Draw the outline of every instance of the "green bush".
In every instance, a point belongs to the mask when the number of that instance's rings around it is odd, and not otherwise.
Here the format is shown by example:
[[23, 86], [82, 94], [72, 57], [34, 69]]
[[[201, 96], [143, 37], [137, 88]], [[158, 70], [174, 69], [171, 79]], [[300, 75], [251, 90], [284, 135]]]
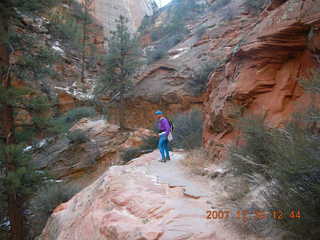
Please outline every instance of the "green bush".
[[143, 140], [143, 142], [140, 148], [141, 149], [144, 151], [151, 151], [157, 148], [158, 142], [158, 137], [156, 136], [148, 136], [150, 137], [145, 137]]
[[179, 37], [183, 36], [189, 32], [181, 22], [177, 21], [176, 21], [169, 24], [159, 28], [158, 29], [151, 32], [151, 37], [152, 41], [157, 41], [164, 38], [170, 38], [170, 36], [180, 35]]
[[72, 48], [76, 49], [80, 49], [81, 47], [81, 39], [83, 34], [83, 30], [81, 24], [80, 24], [75, 16], [70, 14], [66, 15], [60, 15], [60, 13], [55, 13], [50, 16], [51, 25], [50, 23], [49, 27], [50, 33], [51, 33], [54, 39], [62, 40], [63, 42]]
[[150, 25], [154, 23], [154, 17], [152, 16], [145, 15], [138, 29], [138, 32], [143, 33], [144, 33], [144, 32]]
[[202, 27], [196, 30], [195, 35], [198, 39], [202, 39], [200, 38], [205, 34], [207, 30], [207, 26], [202, 26]]
[[89, 141], [89, 139], [85, 132], [79, 129], [77, 129], [77, 130], [69, 132], [67, 136], [70, 142], [74, 144], [79, 144], [84, 143], [88, 141]]
[[246, 8], [250, 11], [255, 12], [253, 13], [257, 13], [263, 10], [263, 8], [268, 1], [269, 3], [269, 0], [246, 0], [244, 4]]
[[163, 39], [162, 40], [159, 44], [156, 45], [154, 50], [147, 51], [147, 60], [148, 64], [151, 64], [161, 59], [167, 55], [168, 50], [172, 48], [180, 42], [184, 37], [184, 35], [180, 33], [176, 33], [178, 34], [174, 34]]
[[29, 233], [31, 237], [36, 237], [41, 233], [54, 209], [59, 205], [71, 199], [75, 194], [81, 190], [74, 187], [68, 187], [60, 183], [51, 183], [42, 187], [36, 194], [32, 199], [29, 204], [29, 208], [33, 214], [28, 217], [28, 222], [33, 225], [31, 229], [30, 227]]
[[[230, 158], [234, 171], [237, 176], [245, 176], [253, 186], [257, 186], [261, 183], [257, 179], [264, 178], [268, 184], [268, 188], [264, 192], [265, 205], [269, 209], [283, 212], [285, 217], [280, 220], [274, 220], [274, 226], [286, 232], [290, 232], [294, 236], [289, 239], [301, 239], [306, 237], [311, 240], [319, 239], [320, 213], [320, 151], [319, 142], [320, 138], [319, 134], [312, 131], [301, 121], [293, 121], [284, 128], [280, 129], [273, 129], [265, 126], [261, 118], [253, 118], [249, 119], [245, 119], [241, 127], [243, 135], [243, 140], [244, 144], [232, 148], [230, 152]], [[290, 219], [289, 216], [294, 209], [296, 216], [300, 210], [301, 218], [297, 219]]]
[[201, 111], [197, 110], [193, 110], [185, 113], [180, 113], [173, 117], [174, 128], [172, 146], [178, 148], [182, 148], [188, 150], [198, 148], [202, 146], [202, 142], [203, 120], [203, 115]]
[[71, 110], [59, 117], [55, 118], [51, 120], [51, 124], [52, 126], [51, 131], [55, 133], [63, 133], [67, 131], [71, 128], [74, 123], [83, 118], [88, 117], [93, 117], [97, 115], [97, 113], [94, 108], [90, 107], [79, 107]]
[[147, 63], [150, 64], [151, 64], [163, 58], [167, 55], [167, 50], [165, 49], [155, 49], [153, 50], [147, 51]]
[[121, 157], [122, 161], [124, 164], [128, 162], [133, 159], [137, 158], [143, 154], [150, 152], [157, 148], [158, 142], [158, 137], [154, 136], [150, 136], [143, 139], [143, 142], [139, 147], [127, 149], [121, 153]]
[[199, 70], [195, 72], [194, 76], [191, 80], [187, 82], [187, 90], [193, 94], [194, 95], [200, 95], [206, 90], [209, 78], [210, 73], [214, 71], [214, 70], [218, 68], [219, 64], [213, 63], [207, 63], [203, 65], [202, 65]]
[[133, 159], [137, 158], [142, 155], [141, 150], [138, 148], [132, 148], [125, 150], [121, 155], [121, 159], [123, 163], [124, 164], [125, 164], [132, 160]]
[[320, 94], [320, 70], [311, 72], [311, 75], [314, 76], [310, 79], [304, 79], [298, 82], [306, 91], [312, 92], [310, 93]]
[[[256, 173], [263, 174], [266, 178], [270, 179], [270, 176], [268, 175], [266, 167], [271, 165], [272, 160], [270, 157], [273, 153], [273, 149], [270, 147], [272, 143], [274, 135], [275, 130], [267, 128], [263, 123], [263, 118], [256, 116], [246, 118], [242, 118], [239, 123], [239, 127], [243, 134], [243, 139], [246, 143], [245, 145], [235, 149], [231, 148], [231, 161], [236, 168], [234, 170], [240, 175], [246, 174], [250, 175], [254, 175]], [[242, 156], [246, 156], [247, 161], [237, 161]], [[252, 167], [248, 168], [248, 163], [252, 163]]]

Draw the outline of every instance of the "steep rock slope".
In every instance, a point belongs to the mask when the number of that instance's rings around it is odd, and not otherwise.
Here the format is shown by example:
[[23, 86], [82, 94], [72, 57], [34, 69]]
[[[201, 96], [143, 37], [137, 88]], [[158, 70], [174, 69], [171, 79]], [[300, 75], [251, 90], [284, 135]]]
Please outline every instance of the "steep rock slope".
[[[92, 13], [93, 15], [103, 27], [105, 36], [108, 37], [110, 31], [114, 30], [116, 26], [116, 19], [118, 19], [120, 15], [122, 15], [128, 18], [129, 22], [128, 26], [131, 32], [135, 32], [140, 25], [143, 18], [146, 15], [150, 16], [153, 12], [152, 5], [152, 1], [148, 0], [120, 0], [116, 1], [112, 0], [93, 0], [92, 7]], [[81, 0], [77, 0], [79, 3], [84, 2]]]
[[[11, 64], [20, 65], [28, 67], [28, 62], [26, 63], [25, 58], [32, 54], [36, 55], [43, 47], [47, 48], [49, 56], [55, 59], [49, 72], [42, 73], [41, 79], [36, 80], [23, 77], [19, 79], [14, 79], [15, 84], [19, 86], [29, 86], [34, 89], [38, 89], [40, 94], [47, 95], [50, 100], [58, 105], [57, 107], [60, 113], [67, 111], [75, 107], [78, 100], [87, 100], [90, 96], [91, 90], [99, 71], [99, 67], [101, 63], [96, 56], [104, 52], [104, 42], [103, 29], [97, 22], [93, 21], [87, 26], [90, 30], [86, 38], [86, 46], [85, 50], [86, 56], [85, 62], [86, 66], [84, 72], [85, 77], [83, 82], [80, 81], [81, 77], [82, 59], [82, 37], [80, 33], [83, 27], [83, 23], [80, 19], [81, 9], [78, 5], [71, 1], [66, 1], [66, 3], [60, 2], [47, 12], [43, 12], [39, 15], [26, 15], [20, 12], [19, 20], [11, 26], [12, 33], [24, 39], [31, 39], [32, 48], [23, 45], [19, 46], [18, 50], [13, 51], [10, 57]], [[95, 50], [94, 55], [89, 49], [88, 45], [95, 45]], [[41, 70], [37, 65], [36, 67], [40, 72]]]
[[[223, 68], [212, 75], [208, 88], [209, 95], [205, 105], [206, 118], [205, 123], [205, 143], [208, 148], [215, 151], [218, 158], [224, 158], [225, 144], [231, 143], [237, 135], [234, 125], [238, 117], [250, 114], [256, 114], [264, 116], [266, 123], [275, 127], [279, 126], [289, 119], [293, 112], [307, 107], [309, 100], [308, 96], [299, 85], [298, 81], [307, 76], [309, 71], [319, 63], [320, 37], [319, 27], [320, 21], [320, 1], [302, 1], [290, 0], [279, 6], [273, 1], [269, 9], [262, 13], [258, 21], [247, 29], [248, 33], [240, 35], [241, 41]], [[224, 40], [217, 37], [216, 41]]]

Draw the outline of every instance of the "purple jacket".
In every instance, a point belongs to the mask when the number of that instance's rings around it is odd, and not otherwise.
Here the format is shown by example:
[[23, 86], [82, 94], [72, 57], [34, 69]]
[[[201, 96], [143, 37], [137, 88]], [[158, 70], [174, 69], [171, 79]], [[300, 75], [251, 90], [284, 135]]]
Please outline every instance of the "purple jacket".
[[169, 122], [166, 118], [162, 117], [159, 122], [158, 124], [159, 124], [158, 126], [160, 131], [163, 132], [165, 132], [166, 136], [168, 136], [171, 130]]

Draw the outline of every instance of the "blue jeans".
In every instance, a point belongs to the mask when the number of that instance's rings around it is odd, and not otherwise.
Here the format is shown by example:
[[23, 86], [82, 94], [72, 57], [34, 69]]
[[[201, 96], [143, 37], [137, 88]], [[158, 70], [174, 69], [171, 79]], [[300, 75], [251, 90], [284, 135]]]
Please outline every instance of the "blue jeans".
[[168, 141], [168, 139], [166, 135], [164, 134], [162, 135], [161, 135], [159, 139], [159, 143], [158, 145], [162, 158], [162, 160], [166, 160], [164, 159], [169, 158]]

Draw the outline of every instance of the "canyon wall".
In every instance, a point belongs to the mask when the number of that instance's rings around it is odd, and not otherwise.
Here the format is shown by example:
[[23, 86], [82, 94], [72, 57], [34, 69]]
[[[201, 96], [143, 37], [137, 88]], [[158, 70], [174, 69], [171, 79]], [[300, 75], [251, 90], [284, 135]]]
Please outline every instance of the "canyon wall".
[[[118, 19], [120, 15], [127, 17], [129, 21], [128, 27], [131, 32], [135, 32], [140, 25], [142, 20], [145, 15], [152, 15], [153, 11], [151, 6], [151, 2], [148, 0], [116, 0], [118, 1], [112, 0], [93, 0], [92, 9], [92, 14], [104, 28], [105, 37], [108, 37], [110, 31], [115, 29], [116, 25], [116, 19]], [[77, 1], [82, 2], [82, 0]]]
[[257, 22], [250, 26], [245, 34], [234, 33], [234, 37], [241, 37], [241, 42], [233, 50], [223, 68], [213, 74], [208, 84], [208, 97], [205, 104], [205, 124], [204, 137], [206, 147], [214, 151], [219, 159], [225, 158], [226, 146], [234, 141], [238, 134], [235, 126], [239, 117], [254, 115], [259, 115], [264, 117], [266, 124], [273, 127], [278, 127], [288, 121], [294, 112], [306, 109], [310, 102], [310, 96], [300, 86], [299, 81], [308, 76], [311, 69], [315, 68], [319, 63], [320, 47], [319, 43], [320, 35], [319, 29], [320, 25], [320, 1], [309, 0], [305, 1], [290, 0], [281, 2], [273, 1], [269, 8], [262, 13]]

